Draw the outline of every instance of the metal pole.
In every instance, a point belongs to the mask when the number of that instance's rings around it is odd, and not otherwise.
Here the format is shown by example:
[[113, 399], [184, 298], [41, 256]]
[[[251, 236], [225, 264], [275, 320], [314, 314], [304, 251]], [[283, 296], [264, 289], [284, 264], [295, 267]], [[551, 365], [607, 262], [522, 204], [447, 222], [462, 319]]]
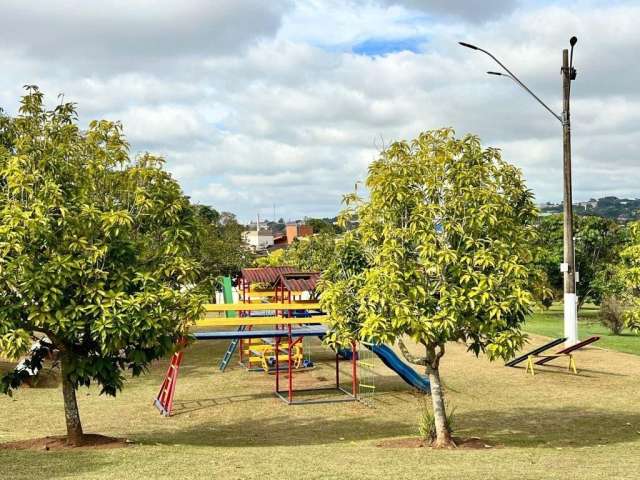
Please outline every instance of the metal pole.
[[[292, 350], [291, 323], [288, 326], [288, 400], [290, 404], [293, 400], [293, 381], [292, 360], [291, 356], [292, 354]], [[275, 356], [278, 357], [279, 353], [278, 351]]]
[[564, 223], [563, 248], [565, 265], [564, 272], [564, 335], [567, 339], [566, 343], [569, 347], [578, 342], [577, 312], [577, 303], [575, 277], [575, 256], [573, 238], [572, 176], [571, 169], [571, 142], [570, 119], [570, 94], [571, 74], [569, 62], [569, 53], [567, 49], [563, 49], [562, 67], [563, 91], [563, 114], [562, 118], [563, 132], [563, 166], [564, 188], [563, 203]]
[[357, 358], [358, 352], [356, 346], [356, 342], [352, 341], [352, 379], [352, 393], [353, 397], [357, 397], [357, 386], [358, 382], [357, 377]]
[[278, 357], [280, 349], [280, 337], [276, 337], [275, 340], [275, 355], [276, 375], [275, 373], [276, 381], [276, 392], [277, 394], [280, 390], [280, 386], [279, 365]]

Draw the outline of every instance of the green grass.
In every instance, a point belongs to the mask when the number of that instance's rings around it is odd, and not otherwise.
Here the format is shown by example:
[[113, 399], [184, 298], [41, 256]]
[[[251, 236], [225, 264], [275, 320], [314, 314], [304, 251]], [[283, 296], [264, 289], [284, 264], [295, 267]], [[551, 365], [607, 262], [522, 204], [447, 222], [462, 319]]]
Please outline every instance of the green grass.
[[[598, 315], [599, 311], [597, 307], [592, 305], [586, 305], [579, 311], [579, 335], [581, 340], [596, 335], [602, 337], [594, 346], [640, 355], [640, 336], [629, 331], [624, 331], [619, 335], [614, 335], [606, 328], [600, 324]], [[531, 316], [523, 328], [528, 332], [553, 338], [563, 336], [563, 304], [555, 304], [548, 310], [538, 312]]]
[[[379, 368], [375, 409], [356, 403], [286, 406], [272, 396], [273, 376], [246, 372], [235, 364], [222, 374], [215, 367], [227, 344], [200, 342], [188, 349], [177, 387], [175, 416], [163, 419], [151, 405], [167, 365], [166, 361], [155, 364], [148, 375], [128, 381], [125, 390], [116, 399], [101, 397], [95, 387], [79, 390], [79, 404], [86, 432], [129, 438], [136, 443], [127, 448], [107, 450], [47, 451], [0, 451], [0, 460], [7, 479], [178, 479], [203, 478], [230, 479], [361, 479], [412, 478], [517, 479], [636, 479], [640, 468], [640, 381], [640, 357], [590, 347], [576, 355], [581, 375], [568, 374], [562, 360], [555, 366], [541, 367], [535, 376], [525, 375], [523, 368], [510, 368], [473, 357], [460, 345], [449, 345], [441, 367], [450, 405], [456, 408], [456, 435], [482, 438], [496, 449], [437, 451], [421, 448], [380, 448], [381, 440], [416, 437], [420, 403], [418, 395], [409, 391], [404, 383], [383, 367]], [[60, 385], [43, 383], [41, 387], [19, 390], [13, 398], [0, 397], [0, 442], [65, 433]], [[332, 378], [331, 355], [316, 345], [313, 353], [319, 367], [296, 376], [298, 386], [320, 384]], [[532, 344], [540, 344], [547, 339], [532, 335]]]

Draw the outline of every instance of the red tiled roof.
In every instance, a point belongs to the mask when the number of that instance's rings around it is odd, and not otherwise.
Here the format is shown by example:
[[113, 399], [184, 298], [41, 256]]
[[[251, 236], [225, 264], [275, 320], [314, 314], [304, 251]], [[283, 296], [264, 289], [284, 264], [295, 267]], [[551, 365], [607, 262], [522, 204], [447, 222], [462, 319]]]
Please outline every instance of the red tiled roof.
[[297, 271], [297, 269], [293, 267], [281, 266], [283, 267], [267, 267], [245, 268], [241, 270], [242, 279], [250, 283], [264, 283], [273, 284], [279, 277], [282, 273], [292, 273]]
[[318, 272], [293, 272], [291, 273], [282, 273], [278, 279], [278, 283], [282, 283], [287, 290], [299, 292], [304, 291], [314, 291], [321, 274]]

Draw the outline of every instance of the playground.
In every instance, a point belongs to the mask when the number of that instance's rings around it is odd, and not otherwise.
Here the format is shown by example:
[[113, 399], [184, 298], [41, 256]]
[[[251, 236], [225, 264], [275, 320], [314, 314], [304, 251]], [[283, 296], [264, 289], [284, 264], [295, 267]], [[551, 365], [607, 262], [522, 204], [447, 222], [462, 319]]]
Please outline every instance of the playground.
[[[79, 390], [79, 405], [88, 431], [129, 440], [112, 448], [88, 447], [79, 449], [42, 451], [0, 449], [0, 459], [15, 479], [40, 478], [45, 468], [48, 478], [172, 478], [210, 476], [213, 470], [222, 478], [277, 478], [290, 471], [303, 478], [375, 478], [393, 473], [395, 478], [414, 478], [419, 472], [430, 478], [566, 478], [569, 471], [577, 478], [636, 478], [640, 467], [640, 412], [636, 401], [640, 396], [640, 356], [601, 348], [597, 342], [576, 353], [577, 375], [568, 370], [564, 359], [534, 367], [536, 375], [525, 374], [525, 361], [512, 368], [468, 354], [463, 345], [451, 344], [442, 365], [450, 404], [455, 406], [454, 435], [468, 439], [458, 449], [440, 451], [418, 446], [416, 426], [423, 396], [379, 357], [363, 352], [355, 361], [347, 355], [336, 362], [336, 353], [322, 344], [317, 331], [322, 329], [321, 316], [312, 317], [315, 301], [300, 293], [268, 298], [280, 308], [273, 312], [259, 310], [266, 299], [248, 298], [252, 287], [246, 287], [244, 301], [254, 306], [239, 311], [214, 307], [197, 331], [219, 334], [218, 340], [199, 340], [187, 347], [181, 360], [171, 410], [163, 415], [152, 405], [171, 359], [155, 363], [148, 375], [129, 381], [126, 389], [114, 399], [101, 396], [95, 387]], [[38, 435], [60, 435], [64, 430], [58, 382], [46, 377], [38, 388], [21, 388], [13, 398], [0, 397], [0, 440], [4, 442], [25, 440]], [[222, 372], [220, 366], [234, 339], [219, 332], [268, 331], [240, 343]], [[301, 340], [300, 363], [289, 362], [298, 330], [317, 329]], [[255, 362], [256, 369], [239, 352], [250, 355], [252, 351], [272, 354], [273, 362]], [[551, 338], [533, 334], [528, 349], [547, 344]], [[289, 310], [286, 302], [307, 302], [305, 309]], [[289, 405], [291, 396], [306, 405]], [[352, 375], [354, 364], [358, 368], [355, 388]], [[249, 312], [262, 312], [262, 317], [250, 317]], [[7, 363], [0, 363], [0, 370], [12, 367]]]
[[[430, 393], [429, 380], [401, 360], [400, 356], [387, 345], [358, 342], [331, 348], [332, 352], [321, 352], [332, 359], [331, 381], [324, 374], [311, 385], [309, 375], [304, 379], [302, 389], [294, 378], [297, 372], [316, 368], [310, 350], [326, 350], [316, 339], [322, 340], [327, 332], [328, 317], [322, 312], [316, 296], [319, 273], [297, 272], [289, 267], [244, 268], [234, 287], [230, 277], [221, 278], [222, 295], [218, 303], [205, 305], [206, 315], [190, 329], [192, 338], [201, 341], [230, 341], [218, 365], [221, 372], [226, 370], [237, 354], [238, 362], [249, 372], [273, 373], [275, 378], [273, 393], [287, 404], [327, 403], [359, 400], [368, 404], [376, 390], [376, 356], [389, 369], [396, 373], [408, 385], [421, 393]], [[171, 416], [181, 366], [186, 349], [181, 349], [173, 355], [154, 405], [164, 416]], [[338, 396], [326, 396], [331, 391]]]

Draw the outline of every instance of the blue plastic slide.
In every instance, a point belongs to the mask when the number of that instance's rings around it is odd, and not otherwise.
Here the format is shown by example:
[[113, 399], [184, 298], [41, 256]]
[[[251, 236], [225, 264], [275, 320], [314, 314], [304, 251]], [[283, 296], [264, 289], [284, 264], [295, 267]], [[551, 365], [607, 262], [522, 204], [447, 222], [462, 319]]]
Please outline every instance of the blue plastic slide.
[[365, 346], [378, 356], [386, 366], [398, 374], [406, 383], [423, 392], [430, 393], [430, 382], [423, 376], [419, 374], [399, 358], [394, 351], [384, 344], [365, 344]]

